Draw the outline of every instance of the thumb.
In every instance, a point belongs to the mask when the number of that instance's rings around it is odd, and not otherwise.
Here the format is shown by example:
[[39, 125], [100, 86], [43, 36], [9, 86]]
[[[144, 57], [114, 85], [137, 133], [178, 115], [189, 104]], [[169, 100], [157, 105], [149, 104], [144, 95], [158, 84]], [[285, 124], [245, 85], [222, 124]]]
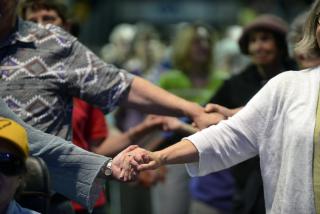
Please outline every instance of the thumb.
[[126, 153], [134, 150], [140, 146], [137, 145], [131, 145], [129, 146], [120, 153]]
[[220, 108], [219, 109], [219, 105], [210, 103], [206, 105], [205, 108], [205, 112], [207, 113], [218, 112]]
[[157, 168], [156, 163], [155, 161], [150, 161], [149, 163], [145, 164], [143, 164], [139, 165], [137, 169], [139, 170], [137, 171], [152, 170]]

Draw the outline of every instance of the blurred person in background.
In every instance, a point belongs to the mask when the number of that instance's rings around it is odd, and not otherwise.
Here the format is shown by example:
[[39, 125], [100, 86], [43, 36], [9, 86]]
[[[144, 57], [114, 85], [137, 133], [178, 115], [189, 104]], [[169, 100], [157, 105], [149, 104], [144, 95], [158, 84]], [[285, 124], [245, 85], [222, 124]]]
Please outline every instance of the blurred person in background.
[[121, 23], [121, 24], [115, 26], [110, 34], [109, 39], [109, 43], [108, 43], [101, 48], [100, 53], [102, 59], [106, 62], [111, 63], [117, 66], [118, 67], [123, 67], [125, 62], [128, 60], [129, 56], [130, 50], [134, 36], [136, 32], [136, 26], [132, 24], [125, 23]]
[[154, 76], [155, 68], [160, 62], [163, 58], [164, 52], [165, 47], [160, 38], [159, 33], [153, 25], [148, 23], [138, 23], [134, 25], [136, 30], [133, 38], [129, 52], [129, 57], [124, 66], [129, 72], [142, 76], [147, 79], [153, 82], [157, 81]]
[[19, 191], [23, 190], [24, 183], [24, 179], [26, 171], [26, 161], [29, 155], [29, 150], [28, 137], [25, 129], [20, 125], [12, 120], [6, 118], [0, 117], [0, 214], [37, 214], [38, 212], [21, 207], [14, 199], [19, 196]]
[[[126, 61], [123, 62], [123, 67], [128, 71], [133, 74], [140, 76], [155, 83], [158, 78], [156, 67], [162, 58], [164, 46], [160, 40], [160, 36], [156, 29], [153, 25], [146, 23], [138, 23], [134, 25], [135, 32], [131, 42]], [[156, 171], [151, 171], [140, 173], [137, 179], [139, 183], [135, 184], [121, 184], [120, 187], [121, 193], [122, 213], [126, 214], [145, 213], [151, 213], [152, 201], [151, 202], [150, 188], [156, 183], [164, 179], [166, 169], [161, 169]], [[114, 120], [115, 120], [116, 127], [123, 131], [129, 130], [145, 119], [146, 115], [139, 111], [134, 109], [122, 108], [118, 108], [115, 114]], [[149, 142], [152, 144], [158, 140], [158, 131], [152, 132], [142, 140], [141, 144], [146, 144]], [[138, 195], [141, 197], [136, 197]]]
[[217, 40], [214, 49], [214, 57], [215, 67], [219, 70], [221, 70], [225, 72], [228, 77], [238, 74], [241, 70], [243, 68], [249, 63], [249, 59], [241, 53], [238, 43], [239, 38], [242, 33], [243, 27], [238, 25], [232, 25], [226, 27], [224, 35], [221, 39]]
[[176, 27], [178, 28], [173, 39], [171, 51], [171, 68], [161, 74], [158, 81], [160, 86], [161, 87], [187, 99], [202, 104], [206, 103], [217, 88], [221, 85], [224, 74], [219, 71], [214, 71], [213, 58], [213, 32], [211, 28], [205, 24], [199, 23], [184, 23]]
[[[171, 68], [161, 74], [159, 80], [159, 86], [186, 99], [202, 104], [207, 103], [211, 95], [221, 86], [224, 76], [218, 71], [214, 69], [213, 60], [213, 32], [211, 28], [205, 24], [201, 23], [185, 23], [178, 26], [176, 33], [173, 39], [171, 51]], [[184, 167], [180, 165], [167, 166], [168, 169], [165, 182], [159, 184], [153, 191], [153, 197], [155, 213], [181, 214], [190, 212], [188, 204], [194, 199], [195, 193], [193, 188], [189, 189], [190, 178], [187, 173]], [[168, 133], [165, 137], [164, 145], [170, 144], [183, 137], [182, 133], [177, 132], [173, 134]], [[229, 197], [233, 196], [227, 190]]]
[[[144, 23], [139, 23], [135, 25], [135, 33], [131, 42], [130, 47], [126, 61], [123, 62], [123, 67], [128, 71], [133, 74], [140, 76], [151, 81], [152, 82], [156, 82], [155, 72], [155, 68], [159, 63], [161, 59], [162, 55], [162, 45], [157, 31], [152, 25]], [[121, 131], [125, 131], [141, 122], [144, 119], [145, 115], [138, 111], [133, 109], [123, 108], [119, 108], [115, 115], [115, 121], [116, 125]]]

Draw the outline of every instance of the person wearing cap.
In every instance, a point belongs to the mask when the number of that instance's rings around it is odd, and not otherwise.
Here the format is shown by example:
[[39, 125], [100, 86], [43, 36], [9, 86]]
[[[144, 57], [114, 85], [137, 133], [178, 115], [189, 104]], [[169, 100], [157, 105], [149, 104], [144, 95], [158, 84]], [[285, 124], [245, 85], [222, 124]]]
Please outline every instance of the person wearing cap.
[[0, 214], [34, 214], [39, 213], [22, 207], [13, 199], [19, 190], [23, 185], [24, 174], [26, 173], [26, 160], [29, 155], [29, 150], [28, 139], [26, 131], [23, 127], [14, 121], [6, 118], [0, 117]]

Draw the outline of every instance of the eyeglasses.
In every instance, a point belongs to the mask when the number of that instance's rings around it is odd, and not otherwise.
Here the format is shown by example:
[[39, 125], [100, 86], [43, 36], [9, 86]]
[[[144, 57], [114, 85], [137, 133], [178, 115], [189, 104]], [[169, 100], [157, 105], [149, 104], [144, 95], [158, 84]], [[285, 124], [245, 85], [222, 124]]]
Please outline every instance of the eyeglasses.
[[14, 154], [5, 152], [0, 152], [0, 173], [1, 173], [7, 176], [12, 176], [19, 175], [25, 172], [25, 164], [23, 159]]

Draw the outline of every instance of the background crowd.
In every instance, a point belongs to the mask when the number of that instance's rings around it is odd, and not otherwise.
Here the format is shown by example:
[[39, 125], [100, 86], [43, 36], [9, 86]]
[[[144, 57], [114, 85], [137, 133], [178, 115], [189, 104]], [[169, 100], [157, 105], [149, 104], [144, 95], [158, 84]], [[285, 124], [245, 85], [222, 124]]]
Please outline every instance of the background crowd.
[[[20, 0], [19, 5], [19, 16], [23, 19], [43, 25], [50, 24], [55, 25], [70, 33], [106, 63], [114, 65], [151, 82], [175, 95], [204, 106], [208, 103], [218, 104], [232, 109], [242, 108], [270, 79], [284, 71], [306, 68], [320, 64], [320, 60], [317, 54], [299, 52], [294, 48], [302, 38], [304, 24], [306, 20], [306, 13], [313, 1], [288, 1], [284, 0], [254, 1], [247, 0], [239, 1], [151, 1], [141, 0], [137, 1], [41, 0]], [[231, 168], [200, 177], [190, 178], [184, 165], [174, 165], [164, 166], [158, 169], [141, 172], [134, 182], [122, 183], [112, 180], [104, 181], [105, 189], [100, 193], [92, 213], [141, 214], [244, 214], [265, 213], [265, 203], [259, 155], [248, 160]], [[105, 107], [99, 97], [105, 96], [101, 88], [101, 93], [83, 87], [79, 89], [82, 96], [92, 101], [92, 105], [78, 98], [70, 99], [56, 95], [50, 95], [51, 100], [55, 96], [72, 104], [73, 108], [68, 105], [60, 106], [51, 113], [53, 125], [48, 125], [45, 131], [72, 141], [76, 145], [86, 150], [105, 156], [114, 157], [131, 144], [136, 144], [149, 150], [158, 150], [164, 148], [197, 131], [196, 127], [191, 125], [193, 121], [186, 117], [174, 118], [160, 118], [136, 109], [129, 109], [126, 104], [118, 107], [107, 116], [109, 106]], [[58, 204], [50, 213], [88, 213], [87, 208], [73, 201], [71, 207], [59, 204], [69, 203], [69, 198], [53, 192], [50, 198], [50, 204]], [[12, 110], [17, 104], [10, 100], [10, 91], [0, 93]], [[36, 103], [29, 108], [34, 108], [33, 114], [44, 114]], [[24, 120], [30, 122], [30, 116], [18, 111], [13, 112], [24, 116]], [[123, 88], [129, 87], [132, 75], [125, 80]], [[71, 124], [59, 121], [59, 117], [71, 119]], [[42, 125], [37, 121], [32, 124], [41, 129]], [[111, 109], [117, 107], [116, 103], [108, 103]], [[79, 58], [73, 62], [84, 66]], [[65, 108], [62, 113], [55, 114], [60, 108]], [[93, 66], [101, 67], [98, 60]], [[69, 90], [77, 90], [69, 85]], [[223, 114], [226, 120], [228, 112]], [[80, 46], [77, 51], [83, 51]], [[74, 64], [74, 70], [79, 69]], [[86, 79], [94, 78], [88, 75]], [[75, 82], [77, 77], [71, 77]]]

